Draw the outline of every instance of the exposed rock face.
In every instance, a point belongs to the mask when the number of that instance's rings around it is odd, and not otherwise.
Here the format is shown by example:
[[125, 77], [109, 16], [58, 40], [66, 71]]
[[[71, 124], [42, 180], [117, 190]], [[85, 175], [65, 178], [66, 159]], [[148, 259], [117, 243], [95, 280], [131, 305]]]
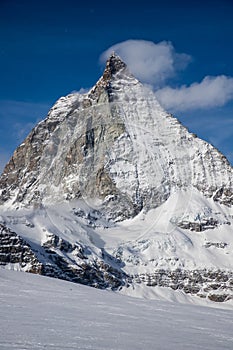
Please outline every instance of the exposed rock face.
[[[120, 269], [120, 265], [118, 269], [112, 267], [111, 264], [107, 263], [104, 255], [106, 254], [103, 249], [102, 255], [103, 259], [97, 258], [89, 260], [87, 256], [91, 253], [89, 248], [85, 247], [78, 243], [72, 244], [53, 234], [42, 246], [44, 248], [46, 256], [50, 258], [46, 260], [51, 262], [44, 265], [43, 274], [53, 277], [64, 279], [72, 282], [79, 283], [99, 288], [107, 288], [116, 289], [125, 284], [126, 276]], [[113, 260], [115, 259], [112, 257], [108, 256], [108, 259]]]
[[[202, 296], [207, 296], [212, 300], [222, 301], [232, 296], [232, 276], [230, 259], [219, 268], [217, 262], [231, 254], [229, 233], [233, 220], [231, 209], [233, 202], [233, 170], [226, 158], [215, 148], [191, 133], [160, 106], [154, 93], [132, 76], [124, 62], [114, 54], [108, 60], [103, 75], [89, 92], [81, 95], [76, 93], [60, 98], [50, 110], [46, 119], [40, 122], [16, 150], [0, 178], [0, 214], [12, 230], [0, 224], [0, 263], [28, 271], [102, 288], [117, 289], [132, 282], [163, 286]], [[105, 229], [116, 240], [111, 228], [123, 223], [122, 230], [126, 230], [139, 216], [136, 233], [130, 243], [126, 237], [122, 244], [117, 242], [116, 247], [108, 246], [102, 238], [107, 236]], [[56, 223], [58, 213], [53, 222], [48, 208], [60, 204], [73, 205], [74, 200], [85, 203], [84, 208], [72, 208], [72, 216]], [[39, 219], [42, 214], [51, 234], [43, 240], [43, 225]], [[32, 218], [31, 231], [20, 221], [23, 216]], [[208, 236], [209, 232], [218, 231], [224, 234], [224, 239]], [[198, 257], [210, 265], [205, 269], [197, 263]], [[134, 271], [137, 265], [149, 270], [144, 273]], [[143, 227], [143, 218], [154, 210], [153, 214]], [[34, 233], [38, 245], [29, 243]], [[199, 232], [204, 237], [201, 243], [196, 238]], [[12, 223], [11, 215], [17, 217], [16, 224]], [[160, 264], [167, 264], [165, 268], [159, 269]], [[216, 263], [210, 252], [217, 256]]]
[[[107, 288], [116, 289], [125, 284], [126, 276], [120, 269], [114, 268], [104, 260], [98, 259], [91, 260], [85, 255], [91, 252], [80, 244], [73, 245], [53, 234], [41, 247], [31, 247], [26, 241], [6, 227], [0, 223], [0, 265], [5, 266], [16, 267], [17, 270], [44, 275], [99, 288]], [[103, 256], [108, 254], [103, 252]], [[112, 257], [108, 256], [108, 259]]]
[[229, 272], [218, 270], [196, 270], [190, 271], [177, 269], [172, 271], [170, 270], [157, 270], [153, 273], [147, 274], [142, 274], [130, 277], [137, 283], [144, 283], [148, 286], [153, 287], [153, 286], [168, 287], [174, 290], [181, 290], [188, 294], [193, 294], [198, 296], [202, 298], [208, 298], [213, 301], [220, 302], [226, 301], [233, 298], [233, 272]]
[[17, 266], [17, 269], [21, 269], [28, 272], [34, 273], [41, 274], [42, 270], [42, 265], [37, 258], [35, 254], [29, 244], [19, 236], [8, 228], [1, 224], [0, 225], [0, 265], [4, 266], [9, 264]]

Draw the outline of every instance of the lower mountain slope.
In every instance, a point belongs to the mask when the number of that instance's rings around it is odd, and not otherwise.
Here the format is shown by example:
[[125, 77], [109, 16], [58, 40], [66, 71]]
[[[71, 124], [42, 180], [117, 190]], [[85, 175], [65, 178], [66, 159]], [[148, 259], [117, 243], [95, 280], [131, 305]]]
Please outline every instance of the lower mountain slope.
[[[226, 207], [221, 213], [221, 205], [210, 199], [206, 199], [197, 192], [192, 194], [193, 199], [187, 207], [187, 192], [175, 194], [160, 207], [149, 211], [143, 211], [135, 217], [118, 223], [109, 222], [97, 208], [94, 209], [81, 200], [59, 204], [38, 209], [29, 209], [7, 210], [3, 212], [0, 237], [1, 241], [0, 258], [2, 267], [38, 273], [100, 288], [109, 288], [133, 295], [136, 288], [139, 296], [143, 294], [146, 286], [151, 290], [149, 294], [153, 295], [153, 287], [160, 286], [219, 302], [227, 301], [233, 297], [233, 266], [232, 251], [233, 239], [231, 226], [233, 223], [231, 209]], [[198, 231], [188, 229], [181, 227], [187, 220], [187, 215], [189, 221], [206, 228]], [[195, 201], [198, 206], [200, 219], [195, 221]], [[22, 247], [30, 248], [30, 253], [25, 260]], [[12, 252], [17, 251], [22, 253], [17, 260]], [[218, 221], [217, 225], [206, 224], [209, 222]], [[179, 219], [182, 225], [176, 225]]]

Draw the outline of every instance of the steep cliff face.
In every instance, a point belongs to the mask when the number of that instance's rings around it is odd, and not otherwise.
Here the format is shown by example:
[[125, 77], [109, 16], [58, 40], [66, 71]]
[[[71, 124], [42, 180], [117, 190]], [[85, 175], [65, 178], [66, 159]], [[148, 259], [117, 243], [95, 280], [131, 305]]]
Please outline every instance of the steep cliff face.
[[[159, 105], [154, 93], [132, 76], [124, 62], [114, 54], [108, 60], [103, 75], [91, 90], [84, 94], [75, 93], [59, 99], [49, 112], [47, 118], [37, 125], [15, 152], [0, 178], [0, 196], [1, 222], [28, 242], [34, 241], [45, 250], [43, 232], [48, 230], [53, 237], [57, 256], [43, 253], [50, 265], [51, 273], [45, 262], [41, 266], [47, 275], [79, 281], [92, 285], [115, 287], [136, 281], [153, 280], [153, 284], [176, 287], [190, 292], [198, 289], [203, 296], [202, 288], [213, 271], [215, 277], [209, 279], [211, 284], [216, 276], [227, 274], [232, 279], [232, 268], [231, 233], [233, 221], [233, 170], [226, 158], [211, 145], [191, 133]], [[88, 262], [86, 271], [90, 271], [89, 277], [80, 277], [79, 261], [71, 255], [79, 244], [92, 249], [82, 258]], [[206, 270], [206, 279], [198, 279], [198, 287], [187, 271], [194, 271], [199, 276]], [[58, 240], [71, 244], [64, 257]], [[224, 280], [220, 288], [232, 292], [231, 286]], [[28, 220], [32, 222], [31, 227], [24, 224]], [[105, 282], [111, 274], [112, 283]], [[42, 263], [41, 256], [35, 258]], [[164, 285], [160, 279], [167, 279]], [[76, 261], [72, 268], [72, 258]], [[55, 208], [64, 205], [62, 210]], [[181, 282], [185, 278], [188, 284]], [[95, 253], [96, 246], [99, 253]]]

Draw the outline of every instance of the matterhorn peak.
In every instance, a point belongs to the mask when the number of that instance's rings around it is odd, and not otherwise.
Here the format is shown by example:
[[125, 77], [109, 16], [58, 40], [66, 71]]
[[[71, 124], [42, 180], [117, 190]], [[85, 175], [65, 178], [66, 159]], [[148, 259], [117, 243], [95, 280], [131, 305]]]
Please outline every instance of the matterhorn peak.
[[120, 57], [113, 52], [107, 61], [103, 75], [89, 92], [82, 94], [73, 94], [60, 98], [50, 110], [46, 119], [40, 122], [16, 150], [0, 177], [0, 265], [48, 275], [101, 288], [117, 288], [132, 285], [139, 289], [144, 284], [142, 291], [153, 286], [166, 287], [218, 301], [233, 299], [233, 256], [232, 252], [233, 198], [233, 169], [223, 155], [211, 145], [192, 134], [160, 106], [154, 93], [133, 77]]

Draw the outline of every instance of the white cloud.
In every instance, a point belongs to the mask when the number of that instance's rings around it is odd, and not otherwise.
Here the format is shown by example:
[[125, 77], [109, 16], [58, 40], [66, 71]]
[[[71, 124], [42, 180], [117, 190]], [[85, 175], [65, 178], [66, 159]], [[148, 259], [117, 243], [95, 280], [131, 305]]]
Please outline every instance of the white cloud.
[[75, 93], [79, 94], [83, 94], [87, 93], [90, 89], [91, 88], [80, 88], [79, 90], [75, 90], [71, 91], [71, 94], [77, 94]]
[[128, 66], [130, 71], [141, 81], [145, 83], [160, 86], [167, 79], [174, 76], [177, 70], [184, 69], [191, 60], [190, 56], [186, 54], [181, 54], [176, 52], [171, 42], [163, 41], [156, 44], [154, 42], [142, 40], [129, 40], [115, 44], [112, 46], [103, 53], [100, 58], [100, 62], [105, 62], [109, 55], [114, 51], [125, 61]]
[[171, 111], [181, 111], [199, 109], [204, 109], [222, 106], [228, 102], [233, 99], [233, 78], [224, 75], [220, 75], [215, 77], [207, 76], [199, 83], [194, 83], [189, 86], [182, 86], [178, 88], [165, 87], [157, 91], [156, 94], [162, 106], [166, 108]]

